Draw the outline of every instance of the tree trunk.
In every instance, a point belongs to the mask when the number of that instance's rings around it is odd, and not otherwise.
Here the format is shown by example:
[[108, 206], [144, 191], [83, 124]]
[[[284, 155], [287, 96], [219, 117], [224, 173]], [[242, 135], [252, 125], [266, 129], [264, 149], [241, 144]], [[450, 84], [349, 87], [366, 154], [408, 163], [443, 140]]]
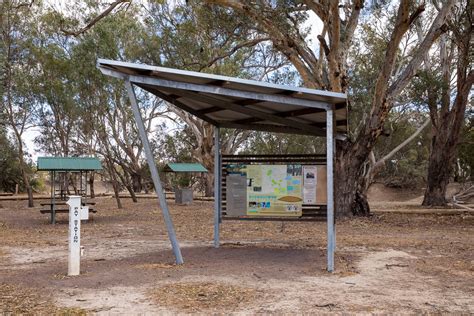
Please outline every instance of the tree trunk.
[[360, 171], [365, 161], [364, 157], [358, 158], [352, 154], [353, 145], [347, 149], [339, 148], [336, 151], [335, 176], [335, 202], [336, 218], [349, 217], [353, 215], [366, 216], [370, 214], [370, 210], [366, 195], [362, 193], [361, 187], [364, 177], [362, 177]]
[[20, 167], [23, 180], [28, 196], [28, 207], [32, 208], [34, 205], [33, 194], [32, 190], [26, 170], [25, 165], [25, 163], [23, 155], [23, 149], [21, 143], [21, 139], [19, 139], [19, 149]]
[[446, 189], [452, 171], [452, 167], [448, 167], [449, 158], [447, 152], [442, 148], [436, 148], [433, 146], [429, 161], [427, 185], [422, 206], [447, 206], [446, 193]]
[[209, 171], [205, 176], [205, 196], [208, 197], [212, 197], [214, 193], [214, 172]]
[[30, 208], [34, 207], [33, 193], [32, 190], [28, 177], [23, 167], [21, 171], [22, 173], [23, 181], [24, 181], [28, 196], [28, 207]]
[[71, 173], [69, 177], [68, 177], [70, 181], [69, 181], [72, 185], [74, 192], [75, 195], [79, 195], [79, 190], [77, 186], [77, 178], [75, 173]]
[[136, 203], [138, 202], [134, 189], [129, 178], [126, 174], [124, 175], [119, 174], [121, 173], [116, 172], [116, 173], [120, 179], [120, 180], [130, 194], [133, 202]]
[[94, 172], [91, 172], [89, 178], [90, 197], [91, 199], [95, 198], [94, 181]]
[[131, 174], [132, 185], [133, 189], [134, 192], [138, 193], [142, 191], [142, 179], [141, 174], [135, 172]]
[[[456, 73], [456, 96], [451, 106], [452, 95], [450, 83], [451, 77], [450, 61], [454, 53], [447, 48], [447, 37], [442, 37], [440, 43], [441, 79], [444, 85], [441, 90], [440, 102], [436, 102], [437, 98], [431, 98], [435, 102], [428, 103], [433, 127], [432, 143], [428, 169], [427, 186], [422, 206], [446, 206], [446, 191], [457, 155], [457, 148], [465, 118], [466, 108], [474, 80], [474, 71], [471, 64], [472, 32], [473, 27], [470, 20], [466, 18], [466, 21], [457, 21], [458, 23], [451, 25], [457, 50]], [[472, 9], [467, 1], [466, 6], [466, 13]], [[428, 89], [428, 94], [434, 95], [433, 89]], [[438, 103], [442, 104], [438, 111]]]
[[123, 207], [120, 199], [119, 192], [120, 194], [119, 180], [118, 182], [117, 177], [114, 167], [113, 169], [113, 164], [110, 160], [106, 158], [106, 162], [109, 175], [110, 175], [115, 197], [117, 204], [118, 209], [122, 209]]
[[133, 202], [136, 203], [138, 202], [137, 197], [135, 193], [134, 188], [130, 185], [129, 184], [125, 185], [125, 186], [127, 190], [130, 194]]
[[112, 179], [112, 184], [114, 192], [114, 194], [117, 204], [118, 209], [122, 209], [123, 207], [120, 199], [119, 192], [120, 192], [119, 187], [118, 181], [115, 178], [113, 181]]
[[209, 197], [213, 196], [214, 192], [214, 146], [213, 131], [213, 127], [207, 123], [205, 123], [204, 126], [205, 133], [201, 137], [200, 143], [198, 148], [194, 150], [195, 157], [208, 171], [205, 175], [205, 196]]
[[[459, 141], [460, 133], [464, 120], [464, 116], [456, 119], [452, 118], [456, 112], [450, 112], [445, 118], [440, 126], [433, 128], [433, 133], [431, 149], [428, 166], [427, 185], [422, 206], [447, 206], [446, 193], [446, 188], [452, 174], [457, 155], [457, 145]], [[465, 109], [465, 104], [458, 109], [463, 112]]]

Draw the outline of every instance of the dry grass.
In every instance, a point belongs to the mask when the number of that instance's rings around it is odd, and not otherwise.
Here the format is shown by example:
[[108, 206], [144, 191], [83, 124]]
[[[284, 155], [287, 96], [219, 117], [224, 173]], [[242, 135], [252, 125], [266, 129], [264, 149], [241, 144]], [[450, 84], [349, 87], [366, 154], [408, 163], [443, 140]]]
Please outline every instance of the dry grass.
[[60, 308], [54, 305], [50, 299], [46, 299], [39, 294], [30, 289], [26, 289], [21, 287], [7, 284], [0, 284], [0, 310], [3, 315], [16, 315], [20, 314], [37, 315], [86, 315], [86, 311], [79, 308]]
[[208, 311], [220, 311], [231, 312], [240, 306], [250, 302], [257, 298], [259, 292], [255, 289], [219, 283], [176, 283], [160, 287], [149, 292], [150, 298], [158, 304], [175, 309], [182, 310], [189, 312]]
[[150, 263], [148, 264], [144, 264], [136, 265], [137, 268], [144, 269], [170, 269], [176, 268], [180, 267], [175, 264], [159, 263]]
[[[104, 291], [113, 286], [149, 288], [149, 299], [172, 312], [198, 312], [207, 314], [254, 311], [259, 310], [263, 296], [268, 305], [277, 304], [284, 295], [266, 282], [291, 282], [300, 276], [325, 277], [326, 222], [303, 222], [295, 223], [224, 221], [221, 233], [222, 245], [219, 251], [212, 250], [209, 245], [213, 237], [213, 208], [210, 202], [197, 202], [189, 206], [178, 206], [170, 201], [170, 209], [179, 241], [183, 241], [186, 264], [179, 267], [173, 264], [171, 250], [162, 251], [160, 242], [168, 240], [161, 213], [155, 200], [140, 200], [136, 204], [124, 199], [124, 209], [118, 210], [113, 199], [99, 198], [94, 219], [81, 227], [85, 241], [105, 252], [92, 257], [85, 257], [85, 270], [81, 277], [73, 278], [59, 272], [65, 269], [65, 260], [57, 260], [49, 254], [67, 247], [67, 216], [61, 214], [57, 225], [49, 225], [47, 216], [34, 209], [26, 209], [26, 203], [5, 202], [0, 215], [0, 268], [0, 282], [8, 283], [0, 286], [0, 314], [84, 314], [85, 310], [61, 309], [55, 305], [50, 293], [68, 288], [73, 284], [80, 289]], [[375, 213], [372, 217], [337, 221], [336, 277], [340, 278], [360, 273], [358, 263], [365, 254], [391, 249], [405, 252], [417, 258], [396, 260], [393, 267], [382, 267], [387, 274], [404, 272], [413, 275], [413, 285], [423, 288], [415, 278], [426, 276], [441, 293], [459, 291], [465, 308], [472, 306], [468, 293], [472, 292], [474, 215], [452, 215]], [[394, 303], [389, 299], [375, 300], [373, 305], [366, 302], [358, 287], [335, 294], [348, 295], [347, 304], [330, 301], [301, 307], [300, 311], [307, 312], [322, 308], [326, 311], [372, 312], [378, 310], [395, 312], [407, 306], [406, 300]], [[42, 260], [52, 264], [37, 264], [27, 260], [26, 251], [39, 249]], [[96, 307], [86, 302], [78, 304], [73, 297], [65, 306], [84, 306], [92, 313]], [[386, 284], [373, 284], [373, 293], [386, 293]], [[440, 305], [448, 311], [458, 311], [455, 306], [444, 300]], [[311, 303], [314, 299], [314, 293], [308, 292], [300, 296]], [[302, 258], [311, 264], [295, 264], [294, 258]], [[396, 204], [381, 204], [386, 209], [399, 209]], [[403, 205], [402, 209], [409, 211], [416, 207]], [[110, 246], [114, 250], [122, 250], [115, 254], [105, 248]], [[293, 307], [289, 305], [281, 310], [287, 312]], [[9, 264], [21, 264], [19, 270]], [[232, 280], [242, 280], [245, 284], [236, 283]], [[272, 311], [264, 306], [263, 313]], [[216, 267], [215, 259], [223, 264]], [[111, 308], [106, 301], [103, 308]], [[254, 267], [248, 262], [258, 262]], [[134, 309], [134, 300], [129, 310]], [[428, 305], [423, 308], [435, 308]]]

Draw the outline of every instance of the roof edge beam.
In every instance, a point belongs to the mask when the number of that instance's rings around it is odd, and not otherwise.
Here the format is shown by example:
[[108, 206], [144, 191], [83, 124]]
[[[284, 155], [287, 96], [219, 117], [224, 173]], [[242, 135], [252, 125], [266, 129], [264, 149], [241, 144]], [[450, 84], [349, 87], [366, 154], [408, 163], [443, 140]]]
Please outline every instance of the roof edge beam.
[[293, 98], [288, 96], [276, 95], [261, 93], [237, 90], [216, 86], [195, 84], [148, 77], [133, 75], [126, 75], [121, 78], [128, 77], [130, 81], [139, 84], [145, 84], [178, 89], [214, 94], [219, 95], [243, 98], [258, 100], [264, 102], [270, 102], [317, 108], [326, 110], [331, 108], [330, 104], [324, 102]]

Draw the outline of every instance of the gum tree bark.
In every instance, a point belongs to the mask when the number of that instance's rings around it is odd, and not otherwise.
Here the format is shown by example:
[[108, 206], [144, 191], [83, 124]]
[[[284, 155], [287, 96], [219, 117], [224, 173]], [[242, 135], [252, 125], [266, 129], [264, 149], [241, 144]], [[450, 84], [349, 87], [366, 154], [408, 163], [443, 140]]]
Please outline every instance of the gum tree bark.
[[[442, 37], [440, 44], [441, 80], [442, 84], [440, 88], [429, 86], [428, 91], [428, 103], [432, 125], [432, 138], [427, 177], [427, 185], [423, 202], [423, 206], [446, 206], [446, 188], [452, 175], [457, 153], [457, 146], [459, 142], [469, 96], [474, 80], [474, 72], [470, 55], [470, 48], [472, 51], [472, 33], [473, 29], [471, 8], [469, 6], [469, 1], [466, 1], [458, 17], [449, 26], [450, 32]], [[456, 96], [451, 104], [452, 97], [451, 84], [451, 61], [457, 54], [456, 67], [456, 82], [455, 86]], [[452, 35], [449, 42], [448, 35]]]

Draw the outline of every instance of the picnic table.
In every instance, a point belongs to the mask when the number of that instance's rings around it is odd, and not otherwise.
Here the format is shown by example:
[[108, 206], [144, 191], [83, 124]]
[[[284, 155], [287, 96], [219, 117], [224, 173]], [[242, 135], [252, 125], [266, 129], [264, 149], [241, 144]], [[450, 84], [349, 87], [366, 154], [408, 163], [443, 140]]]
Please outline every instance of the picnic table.
[[[43, 207], [40, 209], [40, 213], [45, 214], [51, 214], [53, 210], [53, 204], [54, 206], [54, 212], [57, 213], [68, 213], [69, 211], [69, 206], [67, 205], [67, 201], [63, 200], [57, 200], [53, 202], [50, 201], [46, 202], [42, 202], [39, 204]], [[93, 213], [97, 213], [97, 211], [94, 207], [96, 204], [95, 200], [91, 199], [83, 199], [82, 201], [82, 205], [85, 206], [89, 206], [89, 212]]]

